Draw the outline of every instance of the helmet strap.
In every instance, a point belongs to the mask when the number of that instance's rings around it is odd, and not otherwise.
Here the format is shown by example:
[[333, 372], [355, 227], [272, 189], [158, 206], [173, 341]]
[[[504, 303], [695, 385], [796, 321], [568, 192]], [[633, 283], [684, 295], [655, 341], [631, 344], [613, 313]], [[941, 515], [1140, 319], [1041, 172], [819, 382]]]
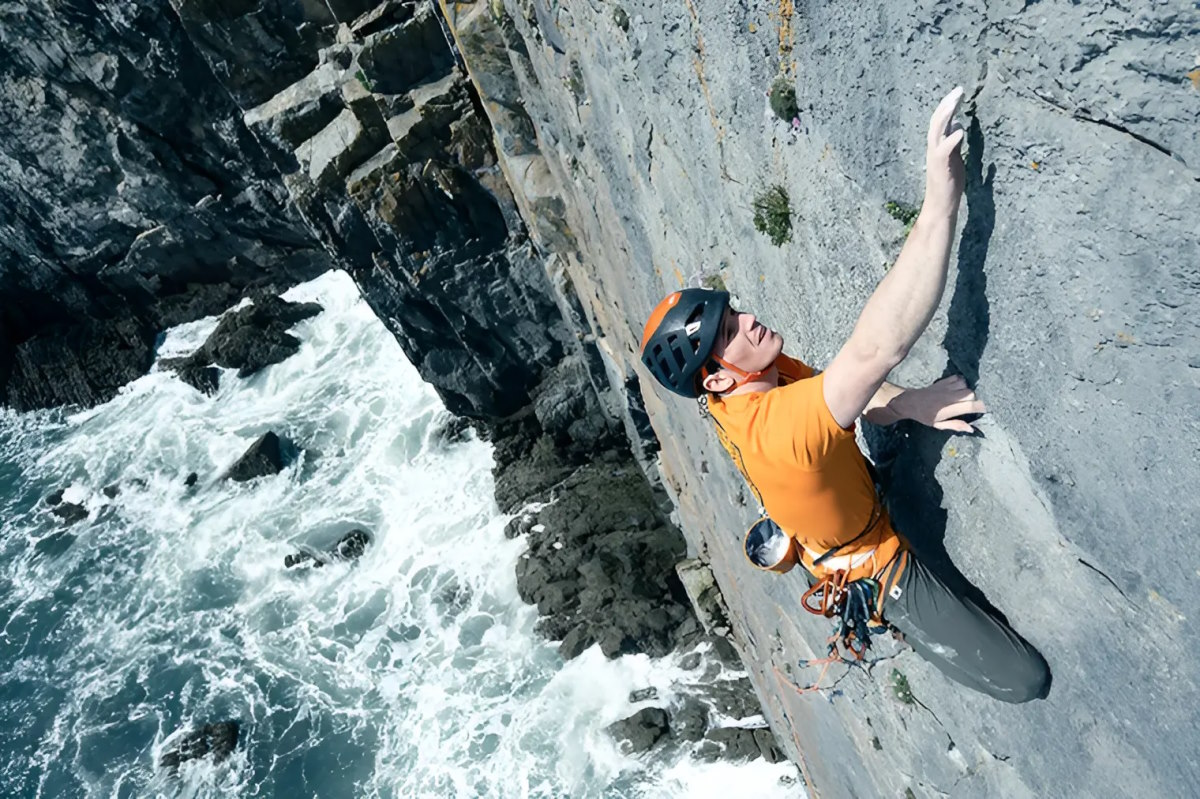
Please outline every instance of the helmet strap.
[[[748, 383], [760, 379], [772, 369], [774, 365], [765, 370], [748, 372], [740, 368], [720, 357], [715, 355], [710, 355], [710, 358], [724, 368], [738, 375], [739, 377], [729, 391], [735, 390]], [[703, 370], [703, 377], [707, 377], [709, 373], [706, 366]]]

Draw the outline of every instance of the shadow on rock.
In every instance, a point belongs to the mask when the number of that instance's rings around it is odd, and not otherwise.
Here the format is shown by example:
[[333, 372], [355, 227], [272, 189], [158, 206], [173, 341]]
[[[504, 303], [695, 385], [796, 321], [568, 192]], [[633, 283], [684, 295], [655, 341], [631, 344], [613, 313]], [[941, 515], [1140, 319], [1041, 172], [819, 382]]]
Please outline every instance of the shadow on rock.
[[984, 140], [978, 119], [973, 117], [967, 131], [966, 186], [968, 213], [958, 251], [957, 277], [948, 315], [948, 323], [943, 345], [947, 353], [948, 363], [944, 375], [962, 374], [972, 386], [978, 381], [980, 359], [988, 341], [990, 324], [990, 305], [986, 294], [987, 280], [985, 265], [995, 224], [994, 179], [996, 173], [995, 164], [988, 165], [985, 178], [983, 166]]
[[[864, 425], [865, 437], [884, 490], [884, 500], [897, 529], [906, 536], [924, 562], [956, 592], [963, 594], [1008, 623], [1006, 619], [954, 565], [945, 546], [947, 514], [943, 507], [943, 490], [935, 475], [945, 444], [952, 434], [905, 421], [886, 428]], [[948, 328], [943, 342], [948, 360], [943, 375], [962, 374], [972, 386], [978, 381], [980, 359], [988, 341], [990, 316], [985, 265], [995, 221], [993, 182], [996, 170], [993, 163], [983, 170], [984, 139], [978, 118], [972, 117], [966, 136], [968, 148], [965, 164], [968, 215], [959, 245], [957, 278], [948, 314]]]

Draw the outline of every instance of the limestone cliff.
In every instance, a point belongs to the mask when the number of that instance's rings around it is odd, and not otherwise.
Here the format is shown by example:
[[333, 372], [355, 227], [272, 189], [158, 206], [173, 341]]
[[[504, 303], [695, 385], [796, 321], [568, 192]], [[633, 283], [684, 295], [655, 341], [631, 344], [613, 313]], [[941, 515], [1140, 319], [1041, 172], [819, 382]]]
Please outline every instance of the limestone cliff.
[[[953, 563], [1046, 654], [1055, 675], [1049, 700], [1022, 707], [1002, 706], [959, 689], [908, 653], [839, 681], [837, 698], [799, 697], [780, 676], [819, 647], [825, 627], [797, 613], [798, 579], [751, 573], [738, 553], [737, 536], [753, 516], [739, 479], [694, 407], [642, 386], [662, 448], [658, 464], [692, 544], [714, 567], [771, 719], [821, 796], [901, 796], [1169, 795], [1200, 791], [1200, 773], [1179, 734], [1197, 727], [1193, 535], [1200, 520], [1197, 402], [1200, 398], [1200, 223], [1200, 81], [1196, 49], [1200, 12], [1193, 3], [1128, 4], [921, 2], [727, 4], [715, 1], [583, 3], [500, 0], [443, 6], [495, 127], [517, 198], [529, 218], [560, 207], [571, 237], [557, 244], [617, 385], [636, 385], [636, 337], [649, 310], [666, 290], [717, 280], [786, 335], [789, 350], [819, 366], [829, 361], [903, 241], [904, 227], [887, 209], [921, 203], [924, 128], [933, 105], [955, 83], [967, 88], [968, 184], [952, 284], [933, 325], [893, 379], [914, 386], [957, 371], [972, 380], [991, 409], [981, 437], [964, 439], [912, 428], [868, 431], [869, 447], [885, 471], [898, 524], [929, 558]], [[794, 214], [791, 241], [779, 248], [753, 229], [751, 201], [773, 183], [786, 187]], [[775, 119], [765, 93], [779, 77], [797, 93], [795, 120]], [[885, 678], [892, 667], [907, 675], [917, 703], [897, 702]], [[505, 152], [503, 141], [533, 126], [538, 151]]]

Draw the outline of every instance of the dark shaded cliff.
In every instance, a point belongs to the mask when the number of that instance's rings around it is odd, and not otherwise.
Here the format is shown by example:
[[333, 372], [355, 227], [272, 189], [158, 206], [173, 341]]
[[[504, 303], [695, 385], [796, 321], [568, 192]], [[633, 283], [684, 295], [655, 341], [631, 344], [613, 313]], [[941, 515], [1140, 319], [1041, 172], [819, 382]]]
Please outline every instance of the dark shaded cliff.
[[0, 401], [19, 409], [102, 402], [149, 367], [157, 334], [169, 326], [223, 310], [244, 294], [279, 289], [330, 269], [332, 261], [291, 206], [271, 162], [240, 121], [240, 112], [212, 77], [176, 18], [153, 5], [33, 1], [0, 10], [0, 276]]

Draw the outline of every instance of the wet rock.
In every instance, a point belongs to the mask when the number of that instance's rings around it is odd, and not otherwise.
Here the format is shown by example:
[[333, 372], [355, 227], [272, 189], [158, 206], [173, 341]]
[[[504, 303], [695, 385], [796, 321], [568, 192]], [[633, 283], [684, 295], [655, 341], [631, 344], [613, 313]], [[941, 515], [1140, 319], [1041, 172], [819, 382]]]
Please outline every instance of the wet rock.
[[279, 473], [287, 464], [291, 444], [269, 431], [254, 442], [250, 447], [225, 474], [225, 478], [240, 482], [244, 482], [255, 478]]
[[609, 725], [607, 730], [618, 743], [625, 754], [634, 754], [648, 751], [670, 731], [668, 714], [661, 708], [651, 707], [639, 711], [632, 716]]
[[185, 480], [185, 486], [189, 488], [194, 487], [198, 481], [198, 475], [195, 471], [188, 474]]
[[709, 724], [708, 710], [702, 701], [695, 697], [689, 697], [680, 708], [673, 712], [671, 718], [671, 728], [678, 738], [691, 742], [700, 741], [705, 735]]
[[63, 501], [64, 489], [58, 489], [45, 497], [45, 501], [47, 504], [52, 506], [57, 505]]
[[537, 522], [537, 516], [533, 513], [522, 513], [512, 518], [506, 525], [504, 530], [504, 534], [507, 539], [512, 539], [530, 533]]
[[700, 759], [709, 762], [723, 759], [737, 761], [754, 759], [762, 755], [755, 737], [755, 730], [733, 727], [725, 727], [709, 731], [704, 737], [705, 742], [699, 748], [696, 753]]
[[113, 499], [119, 495], [120, 491], [119, 483], [114, 483], [102, 488], [102, 492], [108, 499]]
[[180, 764], [210, 756], [214, 763], [223, 762], [236, 748], [240, 733], [240, 723], [232, 720], [212, 724], [208, 724], [187, 733], [178, 741], [174, 747], [163, 754], [159, 762], [160, 766], [167, 769], [170, 774], [177, 775]]
[[560, 643], [560, 654], [570, 659], [596, 643], [608, 658], [637, 652], [659, 657], [702, 634], [675, 577], [674, 566], [687, 552], [682, 537], [658, 512], [652, 491], [626, 451], [623, 460], [597, 457], [596, 462], [576, 470], [555, 487], [555, 500], [537, 513], [537, 523], [528, 527], [529, 554], [517, 564], [518, 591], [524, 600], [539, 606], [539, 632]]
[[162, 366], [174, 370], [186, 382], [207, 394], [214, 394], [219, 384], [219, 370], [212, 365], [235, 369], [240, 378], [248, 377], [268, 366], [281, 362], [297, 352], [301, 342], [287, 332], [295, 324], [320, 313], [324, 309], [316, 303], [293, 303], [268, 294], [248, 306], [225, 314], [214, 331], [200, 348], [187, 358], [164, 360]]
[[219, 387], [220, 371], [217, 367], [192, 364], [180, 364], [175, 370], [178, 377], [184, 382], [206, 395], [210, 396], [216, 393]]
[[313, 568], [319, 568], [329, 562], [337, 560], [350, 561], [362, 556], [370, 540], [369, 533], [360, 529], [355, 529], [345, 534], [331, 547], [323, 553], [315, 553], [311, 551], [303, 551], [285, 556], [284, 563], [285, 568], [292, 568], [311, 561]]
[[634, 690], [629, 695], [628, 699], [630, 703], [636, 703], [646, 701], [652, 699], [657, 698], [658, 694], [657, 688], [651, 686], [646, 688]]
[[445, 445], [457, 444], [470, 440], [471, 436], [474, 431], [474, 422], [466, 417], [448, 415], [441, 423], [436, 426], [432, 433], [433, 440]]
[[369, 535], [361, 529], [355, 529], [342, 537], [331, 550], [332, 554], [343, 560], [353, 560], [364, 554], [366, 548], [370, 541]]
[[725, 727], [711, 730], [704, 736], [704, 742], [696, 751], [697, 757], [710, 763], [717, 760], [740, 761], [751, 760], [761, 757], [772, 763], [781, 762], [787, 758], [779, 747], [771, 730], [765, 727], [753, 728]]
[[63, 502], [52, 508], [51, 512], [66, 524], [74, 524], [88, 517], [88, 510], [84, 507], [77, 504], [67, 502]]
[[18, 410], [28, 410], [66, 404], [87, 407], [112, 398], [119, 388], [146, 373], [152, 363], [155, 331], [145, 324], [134, 320], [82, 319], [40, 333], [18, 343], [8, 343], [6, 334], [0, 336], [0, 380], [4, 377], [5, 348], [10, 348], [11, 366], [7, 376], [7, 386], [0, 384], [0, 401]]

